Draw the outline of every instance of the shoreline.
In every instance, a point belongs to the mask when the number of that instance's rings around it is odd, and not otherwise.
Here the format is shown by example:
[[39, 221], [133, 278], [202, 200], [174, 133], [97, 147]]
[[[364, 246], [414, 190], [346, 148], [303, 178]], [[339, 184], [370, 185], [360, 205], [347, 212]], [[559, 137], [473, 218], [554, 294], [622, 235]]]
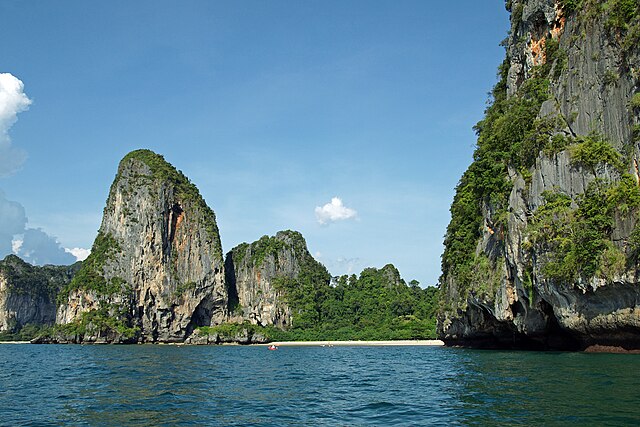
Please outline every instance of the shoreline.
[[[275, 341], [264, 343], [257, 343], [247, 344], [234, 342], [215, 344], [206, 344], [216, 346], [266, 346], [275, 345], [278, 347], [293, 347], [297, 346], [306, 347], [329, 347], [340, 346], [345, 347], [350, 346], [354, 347], [361, 346], [427, 346], [438, 347], [446, 345], [442, 340], [394, 340], [372, 341], [358, 341], [354, 340], [346, 341], [340, 341], [326, 340], [324, 341]], [[57, 343], [61, 345], [150, 345], [173, 346], [197, 346], [201, 344], [188, 344], [183, 342], [151, 343], [141, 343], [121, 344], [88, 342], [86, 343]], [[29, 341], [0, 341], [0, 344], [33, 344]]]
[[363, 346], [445, 346], [444, 342], [440, 340], [403, 340], [371, 341], [332, 341], [328, 340], [326, 341], [274, 341], [270, 343], [260, 344], [253, 344], [259, 346], [265, 346], [274, 345], [277, 347], [314, 346]]

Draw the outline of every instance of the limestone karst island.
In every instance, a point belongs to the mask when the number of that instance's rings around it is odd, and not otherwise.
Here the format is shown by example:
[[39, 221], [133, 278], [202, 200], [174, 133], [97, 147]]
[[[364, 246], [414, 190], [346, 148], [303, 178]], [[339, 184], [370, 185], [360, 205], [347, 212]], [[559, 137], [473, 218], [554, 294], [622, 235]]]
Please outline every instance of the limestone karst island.
[[196, 344], [243, 343], [261, 343], [278, 339], [309, 340], [338, 340], [421, 339], [435, 337], [436, 289], [406, 284], [394, 266], [366, 269], [358, 276], [331, 277], [327, 270], [309, 254], [303, 235], [294, 231], [282, 231], [272, 237], [266, 236], [251, 244], [242, 244], [223, 255], [215, 214], [204, 201], [195, 185], [159, 155], [148, 150], [130, 152], [121, 162], [104, 210], [104, 216], [90, 255], [85, 261], [68, 267], [31, 266], [12, 254], [0, 263], [1, 308], [0, 326], [7, 338], [28, 339], [41, 343], [190, 343]]
[[12, 254], [0, 262], [0, 336], [6, 340], [30, 340], [37, 343], [263, 343], [279, 340], [392, 340], [441, 339], [448, 345], [488, 348], [621, 351], [640, 350], [640, 8], [637, 0], [508, 0], [512, 23], [504, 45], [507, 51], [483, 119], [475, 127], [477, 142], [472, 163], [460, 178], [450, 210], [451, 219], [444, 238], [442, 273], [437, 288], [405, 282], [394, 265], [366, 269], [358, 275], [334, 277], [309, 252], [302, 234], [288, 230], [238, 246], [224, 253], [214, 212], [202, 198], [196, 186], [161, 155], [145, 149], [133, 151], [120, 161], [103, 213], [102, 222], [87, 260], [68, 266], [32, 266]]

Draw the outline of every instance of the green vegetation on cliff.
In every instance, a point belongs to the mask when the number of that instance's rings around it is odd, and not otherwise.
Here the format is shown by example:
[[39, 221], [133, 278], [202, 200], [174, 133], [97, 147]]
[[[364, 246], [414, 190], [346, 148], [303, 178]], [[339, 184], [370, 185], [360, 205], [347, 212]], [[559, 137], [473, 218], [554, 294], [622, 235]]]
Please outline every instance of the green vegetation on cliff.
[[623, 52], [627, 52], [632, 48], [640, 43], [640, 3], [636, 0], [559, 0], [558, 3], [565, 13], [570, 15], [577, 14], [581, 22], [589, 26], [597, 16], [606, 16], [606, 28], [613, 33], [616, 39], [620, 42]]
[[538, 252], [546, 254], [546, 260], [542, 264], [542, 273], [545, 278], [559, 283], [570, 283], [579, 279], [587, 280], [595, 276], [610, 279], [624, 271], [628, 264], [635, 263], [633, 250], [627, 255], [611, 241], [611, 234], [617, 217], [631, 213], [637, 214], [640, 207], [640, 189], [632, 176], [625, 173], [619, 182], [613, 183], [597, 179], [591, 183], [583, 195], [578, 198], [576, 207], [572, 207], [572, 200], [565, 194], [554, 192], [544, 192], [545, 204], [538, 208], [529, 225], [527, 232], [529, 243], [527, 250], [537, 246]]
[[612, 145], [601, 136], [595, 133], [588, 135], [579, 137], [572, 141], [576, 144], [571, 147], [571, 153], [575, 161], [583, 166], [588, 168], [595, 176], [596, 168], [601, 165], [605, 165], [613, 167], [621, 174], [624, 170], [624, 164], [621, 155], [614, 149]]
[[69, 266], [55, 266], [51, 265], [39, 266], [32, 265], [13, 255], [8, 255], [4, 260], [0, 261], [0, 274], [6, 281], [5, 293], [2, 295], [4, 303], [3, 308], [7, 317], [5, 326], [7, 330], [0, 332], [0, 341], [22, 341], [29, 340], [41, 334], [51, 328], [51, 324], [55, 318], [55, 307], [56, 297], [61, 289], [72, 280], [73, 275], [80, 269], [81, 261]]
[[[488, 261], [494, 271], [500, 266], [476, 253], [485, 226], [499, 247], [504, 241], [509, 206], [508, 201], [516, 172], [530, 184], [536, 160], [542, 152], [549, 157], [568, 149], [574, 164], [597, 176], [602, 167], [614, 169], [613, 175], [623, 175], [626, 165], [620, 153], [600, 135], [594, 133], [584, 136], [572, 137], [569, 125], [561, 115], [540, 116], [542, 104], [551, 98], [550, 85], [557, 85], [567, 66], [567, 56], [557, 39], [549, 37], [544, 45], [545, 62], [532, 68], [515, 94], [507, 97], [507, 81], [510, 62], [508, 57], [499, 68], [499, 80], [492, 92], [492, 102], [486, 110], [484, 119], [475, 126], [478, 138], [472, 162], [458, 184], [451, 209], [451, 221], [447, 229], [442, 265], [443, 273], [440, 285], [446, 288], [454, 282], [458, 300], [462, 305], [471, 291], [476, 297], [495, 287], [485, 268]], [[614, 194], [623, 199], [622, 206], [634, 206], [632, 178], [625, 175], [620, 182], [597, 182], [578, 200], [573, 201], [549, 195], [548, 205], [535, 215], [529, 232], [552, 240], [543, 244], [542, 238], [535, 240], [537, 245], [547, 244], [549, 262], [545, 265], [545, 274], [558, 280], [572, 280], [578, 277], [591, 277], [595, 274], [605, 275], [618, 270], [621, 250], [611, 240], [613, 224], [621, 210], [607, 204]], [[587, 15], [604, 17], [607, 29], [615, 34], [614, 39], [625, 45], [637, 36], [640, 13], [640, 3], [635, 0], [611, 0], [600, 2], [589, 0], [561, 0], [560, 5], [567, 14], [579, 13], [581, 25], [592, 25], [581, 19]], [[512, 10], [512, 23], [522, 20], [522, 1]], [[571, 225], [556, 220], [560, 216]], [[610, 80], [617, 80], [612, 71]], [[578, 208], [569, 207], [578, 203]], [[511, 1], [506, 6], [511, 9]]]
[[208, 206], [198, 189], [182, 172], [166, 161], [162, 155], [157, 154], [150, 150], [146, 149], [139, 149], [129, 153], [121, 160], [117, 176], [112, 185], [110, 194], [116, 189], [125, 169], [130, 167], [130, 163], [135, 161], [144, 163], [151, 170], [151, 176], [139, 174], [135, 176], [140, 185], [147, 184], [152, 182], [165, 183], [174, 188], [178, 199], [182, 203], [200, 212], [201, 220], [214, 247], [222, 263], [222, 249], [219, 237], [219, 231], [213, 210]]
[[34, 266], [26, 262], [14, 255], [8, 255], [4, 260], [0, 261], [0, 271], [8, 280], [8, 290], [17, 295], [28, 295], [32, 297], [42, 297], [54, 301], [59, 291], [70, 279], [80, 267], [82, 263], [78, 262], [70, 266], [54, 266], [50, 265], [42, 266]]
[[137, 337], [140, 333], [140, 327], [130, 325], [129, 314], [126, 306], [120, 304], [101, 302], [98, 308], [82, 313], [79, 318], [70, 323], [62, 325], [57, 325], [49, 332], [52, 337], [59, 336], [69, 341], [82, 340], [87, 340], [91, 337], [109, 337], [110, 341], [117, 340], [120, 342], [134, 342]]
[[[553, 137], [549, 120], [537, 118], [542, 103], [549, 98], [548, 68], [539, 67], [535, 69], [532, 77], [524, 83], [517, 94], [508, 98], [505, 90], [509, 64], [505, 59], [499, 70], [500, 80], [492, 91], [493, 101], [485, 113], [485, 118], [476, 125], [475, 129], [478, 136], [477, 144], [472, 163], [462, 177], [457, 187], [451, 210], [451, 220], [445, 236], [445, 249], [442, 259], [443, 274], [461, 278], [471, 276], [475, 269], [475, 249], [481, 234], [483, 203], [493, 211], [493, 228], [499, 232], [503, 226], [512, 184], [508, 176], [509, 167], [521, 172], [526, 176], [529, 168], [533, 165], [538, 154], [543, 150], [553, 150], [559, 139]], [[460, 284], [464, 285], [468, 284], [468, 280], [460, 280]]]
[[306, 250], [306, 243], [303, 237], [299, 232], [288, 230], [280, 232], [274, 237], [265, 235], [251, 245], [244, 243], [233, 249], [234, 263], [240, 264], [247, 253], [247, 249], [251, 247], [249, 263], [257, 267], [261, 266], [267, 256], [273, 256], [274, 260], [278, 262], [277, 253], [284, 249], [290, 249], [296, 253], [304, 253]]
[[151, 172], [151, 177], [154, 181], [170, 183], [176, 190], [181, 199], [191, 201], [200, 204], [199, 202], [203, 200], [196, 186], [180, 171], [165, 160], [163, 156], [146, 149], [141, 149], [130, 152], [121, 160], [119, 170], [114, 185], [116, 185], [124, 168], [128, 168], [131, 161], [139, 161], [148, 166]]
[[89, 256], [83, 263], [80, 269], [69, 284], [64, 287], [58, 295], [57, 299], [59, 304], [65, 303], [70, 293], [76, 290], [89, 290], [94, 291], [99, 295], [110, 295], [121, 290], [124, 280], [116, 278], [107, 281], [104, 277], [104, 268], [107, 262], [122, 250], [120, 245], [113, 236], [99, 232], [93, 244], [91, 252]]

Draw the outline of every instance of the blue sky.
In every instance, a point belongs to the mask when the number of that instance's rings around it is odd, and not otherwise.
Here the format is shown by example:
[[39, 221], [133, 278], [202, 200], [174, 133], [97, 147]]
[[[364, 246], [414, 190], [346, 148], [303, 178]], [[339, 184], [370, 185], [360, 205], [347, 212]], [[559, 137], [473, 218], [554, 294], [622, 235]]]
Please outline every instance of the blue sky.
[[[216, 214], [225, 252], [240, 243], [285, 229], [301, 230], [312, 253], [336, 275], [394, 263], [406, 280], [417, 279], [424, 285], [435, 284], [440, 273], [440, 255], [455, 185], [470, 162], [475, 139], [472, 127], [481, 118], [504, 51], [498, 44], [507, 35], [508, 19], [503, 0], [422, 1], [138, 1], [90, 2], [82, 1], [28, 2], [4, 0], [0, 3], [0, 73], [9, 73], [22, 81], [30, 104], [7, 130], [10, 141], [0, 142], [27, 155], [17, 170], [0, 177], [0, 216], [15, 215], [23, 207], [26, 232], [54, 236], [63, 248], [90, 248], [100, 223], [102, 210], [120, 158], [133, 149], [149, 148], [163, 155], [194, 182]], [[45, 250], [43, 239], [23, 238], [26, 246], [15, 249], [21, 235], [13, 238], [15, 251]], [[54, 258], [32, 257], [33, 263]], [[336, 196], [343, 202], [327, 206]]]

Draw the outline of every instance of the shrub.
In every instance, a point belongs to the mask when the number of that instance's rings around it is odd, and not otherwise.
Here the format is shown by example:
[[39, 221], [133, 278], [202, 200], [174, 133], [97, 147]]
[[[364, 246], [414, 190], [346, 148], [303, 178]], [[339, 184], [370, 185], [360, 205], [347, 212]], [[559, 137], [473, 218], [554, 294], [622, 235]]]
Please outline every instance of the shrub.
[[600, 257], [597, 273], [597, 276], [610, 281], [613, 280], [624, 272], [626, 267], [626, 259], [625, 254], [610, 241], [605, 241], [605, 248]]
[[635, 142], [640, 140], [640, 124], [637, 125], [634, 125], [634, 126], [632, 130], [632, 136]]
[[609, 69], [605, 72], [603, 79], [603, 81], [604, 85], [608, 86], [612, 85], [616, 85], [620, 77], [620, 75], [614, 71]]
[[575, 160], [582, 165], [591, 169], [595, 175], [595, 168], [601, 164], [607, 164], [612, 166], [622, 173], [624, 166], [621, 156], [602, 136], [593, 133], [587, 136], [576, 138], [577, 143], [572, 150], [572, 154]]
[[572, 141], [563, 134], [554, 134], [550, 139], [544, 150], [545, 154], [550, 155], [558, 153], [566, 149], [572, 142]]
[[[572, 201], [568, 196], [560, 193], [543, 193], [545, 202], [535, 213], [527, 229], [527, 236], [533, 248], [544, 257], [542, 272], [546, 278], [561, 283], [571, 283], [579, 277], [586, 279], [596, 276], [610, 279], [624, 271], [625, 265], [625, 255], [610, 241], [615, 216], [619, 214], [627, 214], [640, 208], [640, 190], [631, 175], [625, 173], [617, 184], [598, 180], [591, 183], [583, 195], [577, 199], [577, 208], [572, 207]], [[640, 250], [640, 228], [632, 234], [630, 241], [630, 257], [636, 257]]]
[[640, 109], [640, 92], [638, 92], [633, 95], [629, 103], [630, 108], [634, 110], [639, 109]]

